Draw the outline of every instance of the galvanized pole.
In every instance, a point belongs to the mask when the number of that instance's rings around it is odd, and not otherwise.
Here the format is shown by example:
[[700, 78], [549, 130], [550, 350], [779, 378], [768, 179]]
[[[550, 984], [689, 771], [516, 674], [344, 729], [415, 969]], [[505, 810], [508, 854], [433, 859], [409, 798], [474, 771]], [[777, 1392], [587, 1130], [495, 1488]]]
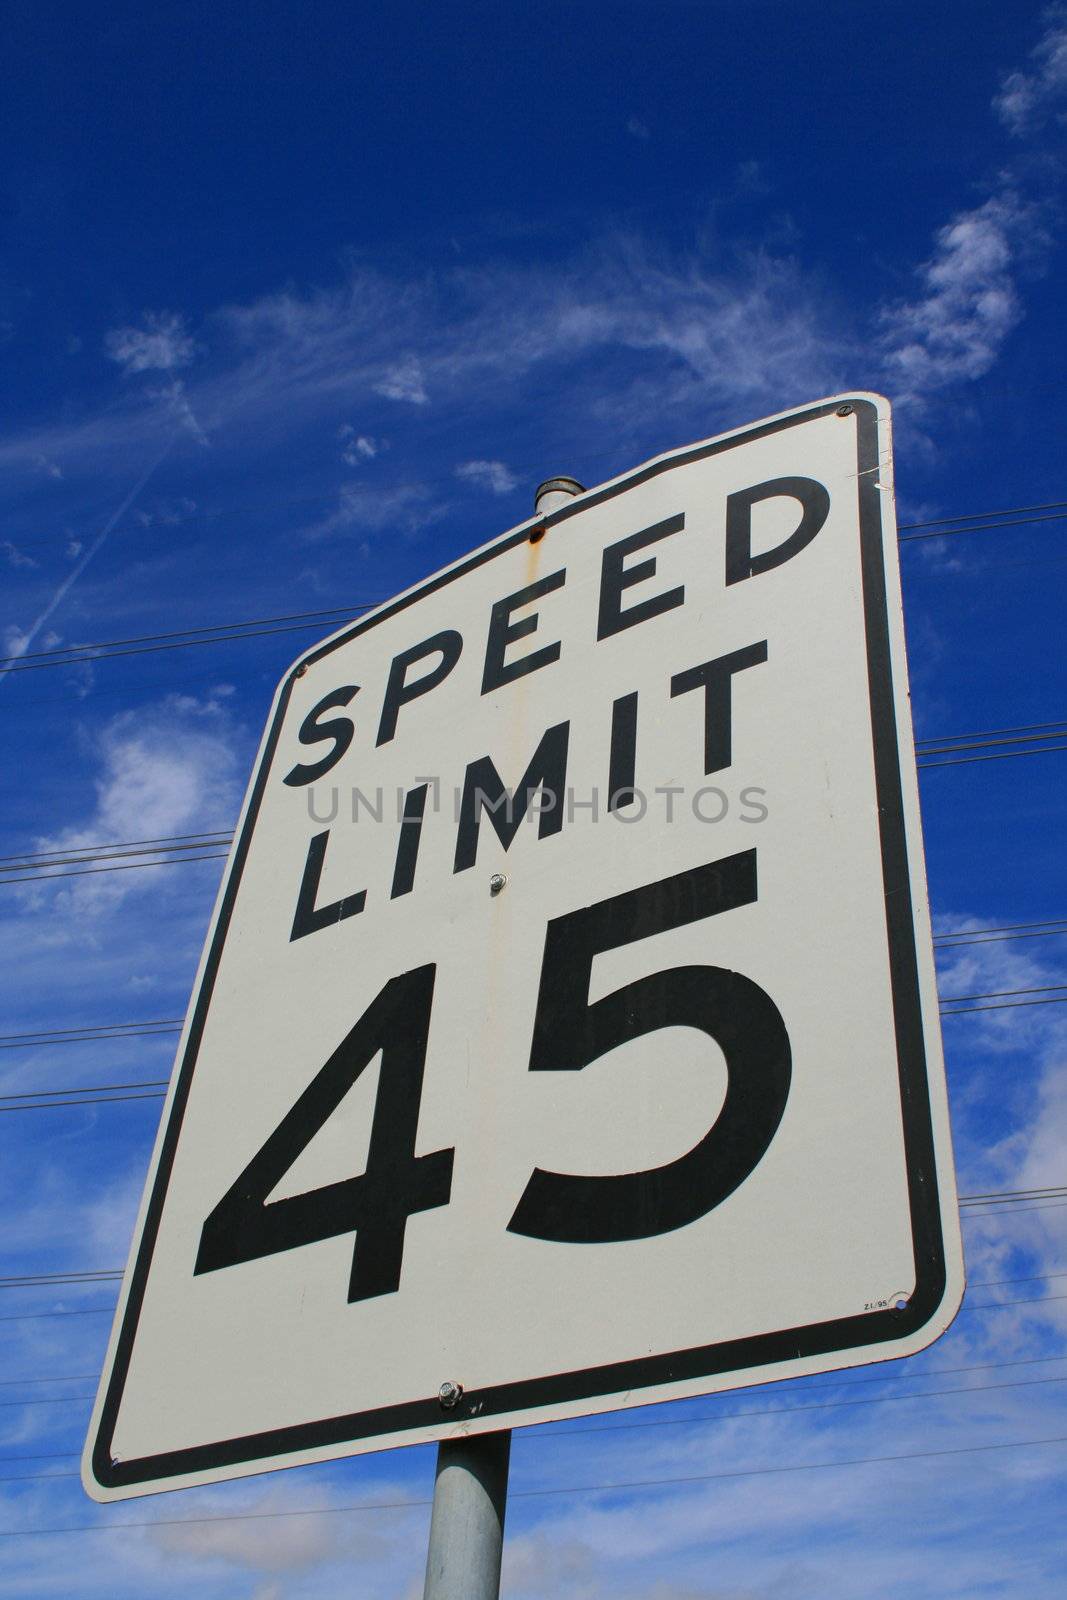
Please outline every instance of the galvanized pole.
[[424, 1600], [498, 1600], [511, 1437], [510, 1429], [439, 1443], [424, 1592]]
[[[439, 1444], [423, 1600], [499, 1600], [500, 1576], [511, 1438], [510, 1429], [443, 1441]], [[546, 515], [584, 490], [574, 478], [558, 477], [542, 482], [535, 495], [535, 513]], [[455, 1385], [442, 1385], [442, 1398], [446, 1389], [455, 1393]]]
[[572, 477], [563, 476], [545, 480], [538, 488], [535, 494], [535, 514], [549, 514], [567, 501], [584, 491], [584, 486]]

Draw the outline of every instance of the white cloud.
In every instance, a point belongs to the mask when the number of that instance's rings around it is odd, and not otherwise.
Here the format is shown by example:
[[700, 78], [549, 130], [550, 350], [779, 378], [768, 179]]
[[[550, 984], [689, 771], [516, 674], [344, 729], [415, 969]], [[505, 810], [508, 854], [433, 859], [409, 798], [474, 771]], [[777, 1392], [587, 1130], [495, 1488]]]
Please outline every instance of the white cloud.
[[146, 529], [153, 526], [177, 527], [197, 512], [198, 506], [197, 501], [187, 496], [179, 496], [173, 499], [158, 500], [149, 507], [133, 510], [133, 520]]
[[180, 314], [169, 312], [145, 313], [143, 327], [126, 326], [110, 330], [105, 338], [105, 349], [110, 358], [121, 366], [127, 375], [156, 370], [167, 371], [190, 365], [195, 353], [195, 345]]
[[995, 111], [1013, 134], [1021, 136], [1036, 131], [1059, 101], [1067, 96], [1067, 7], [1057, 3], [1045, 12], [1047, 23], [1046, 31], [1032, 53], [1033, 66], [1027, 71], [1014, 71], [1005, 78], [993, 103]]
[[29, 569], [38, 567], [39, 563], [34, 559], [23, 552], [11, 540], [2, 540], [0, 544], [0, 550], [9, 565], [16, 569]]
[[502, 462], [497, 460], [474, 460], [458, 465], [455, 469], [456, 476], [465, 481], [498, 495], [510, 494], [518, 485], [518, 480], [508, 467]]
[[447, 505], [435, 500], [428, 486], [417, 482], [380, 490], [357, 484], [345, 484], [341, 490], [336, 509], [320, 521], [303, 530], [305, 538], [316, 540], [341, 534], [388, 533], [412, 536], [441, 519], [447, 512]]
[[193, 409], [188, 397], [185, 384], [181, 379], [176, 378], [162, 387], [146, 389], [148, 399], [160, 402], [181, 430], [187, 433], [202, 446], [208, 446], [210, 442]]
[[41, 455], [36, 458], [35, 464], [40, 472], [54, 479], [62, 479], [63, 475], [62, 471], [58, 464]]
[[420, 405], [428, 403], [428, 395], [426, 391], [423, 370], [419, 360], [413, 356], [408, 356], [390, 368], [374, 387], [377, 393], [388, 399]]
[[187, 1558], [220, 1560], [231, 1565], [269, 1573], [305, 1571], [331, 1559], [338, 1550], [339, 1519], [329, 1516], [287, 1517], [269, 1521], [269, 1508], [289, 1509], [285, 1493], [275, 1490], [260, 1501], [260, 1520], [246, 1522], [228, 1521], [194, 1524], [188, 1527], [161, 1526], [152, 1530], [152, 1539], [165, 1553]]
[[[142, 840], [230, 828], [238, 809], [243, 779], [235, 752], [235, 730], [229, 714], [216, 696], [201, 700], [173, 694], [160, 703], [113, 717], [89, 742], [97, 773], [93, 783], [94, 804], [81, 822], [37, 839], [35, 849], [73, 851], [111, 841]], [[158, 872], [150, 870], [93, 874], [81, 878], [23, 885], [26, 904], [34, 908], [58, 896], [71, 914], [96, 916], [110, 911], [131, 894], [158, 893]]]
[[351, 425], [345, 424], [339, 429], [338, 436], [343, 445], [341, 459], [347, 466], [356, 467], [368, 460], [374, 459], [379, 453], [382, 447], [382, 442], [368, 435], [358, 434]]
[[[360, 265], [337, 284], [273, 292], [244, 305], [223, 306], [212, 315], [212, 363], [178, 387], [136, 393], [94, 416], [0, 440], [0, 468], [29, 467], [39, 458], [63, 461], [65, 471], [126, 471], [132, 451], [158, 449], [164, 421], [189, 437], [239, 449], [245, 459], [279, 450], [297, 434], [361, 409], [367, 431], [347, 434], [342, 446], [347, 467], [369, 459], [358, 438], [377, 448], [375, 406], [398, 405], [467, 417], [541, 400], [548, 386], [560, 399], [566, 436], [610, 435], [617, 463], [672, 436], [697, 435], [852, 384], [875, 381], [906, 402], [926, 399], [950, 385], [973, 383], [990, 370], [1022, 315], [1021, 273], [1041, 242], [1044, 213], [1035, 198], [1050, 169], [1031, 166], [997, 178], [987, 197], [951, 218], [937, 236], [911, 295], [890, 306], [842, 304], [851, 285], [828, 286], [824, 272], [806, 269], [793, 238], [726, 248], [708, 232], [691, 250], [669, 249], [632, 234], [603, 233], [562, 260], [506, 259], [392, 277]], [[109, 349], [126, 371], [177, 371], [195, 355], [193, 337], [174, 313], [160, 313], [135, 327], [112, 330]], [[1047, 106], [1061, 72], [1062, 7], [1028, 70], [1011, 78], [1006, 106]], [[760, 184], [750, 165], [739, 170], [737, 188]]]
[[899, 401], [917, 401], [950, 384], [981, 378], [995, 363], [1005, 341], [1023, 314], [1015, 280], [1018, 257], [1030, 254], [1042, 236], [1035, 210], [1007, 189], [972, 210], [960, 213], [938, 232], [934, 253], [918, 270], [920, 292], [916, 298], [890, 307], [883, 315], [885, 362]]

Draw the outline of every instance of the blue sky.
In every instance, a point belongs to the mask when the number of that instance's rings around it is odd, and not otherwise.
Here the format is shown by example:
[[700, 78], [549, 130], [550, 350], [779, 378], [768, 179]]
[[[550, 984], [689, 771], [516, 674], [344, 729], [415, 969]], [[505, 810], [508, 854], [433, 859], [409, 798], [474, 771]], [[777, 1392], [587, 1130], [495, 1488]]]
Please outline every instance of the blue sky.
[[[9, 667], [26, 653], [382, 599], [528, 515], [536, 482], [564, 471], [591, 485], [657, 452], [848, 387], [881, 389], [896, 405], [898, 514], [905, 523], [1066, 499], [1063, 314], [1067, 8], [1034, 4], [698, 0], [352, 6], [158, 4], [100, 9], [40, 0], [7, 8], [0, 178], [0, 335], [5, 419], [0, 441], [0, 622]], [[959, 1320], [937, 1348], [873, 1380], [873, 1370], [620, 1416], [619, 1438], [569, 1427], [515, 1437], [504, 1592], [515, 1599], [758, 1600], [808, 1596], [1021, 1597], [1051, 1592], [1064, 1561], [1063, 1445], [1018, 1444], [1067, 1435], [1064, 1208], [965, 1215], [970, 1288]], [[229, 828], [276, 681], [316, 628], [1, 675], [3, 855]], [[420, 1593], [433, 1453], [418, 1449], [108, 1509], [90, 1506], [76, 1480], [4, 1482], [0, 1531], [138, 1521], [136, 1531], [3, 1539], [0, 1596], [178, 1595], [293, 1600], [344, 1593], [407, 1600]], [[1050, 722], [1064, 703], [1062, 522], [911, 543], [902, 553], [916, 728], [921, 738]], [[217, 882], [220, 862], [0, 886], [5, 1034], [182, 1015]], [[4, 1276], [122, 1264], [159, 1109], [149, 1100], [16, 1114], [0, 1131]], [[922, 779], [931, 900], [940, 931], [1063, 918], [1061, 762], [1045, 755], [930, 769]], [[1067, 1182], [1067, 1023], [1054, 1005], [969, 1014], [944, 1025], [961, 1192], [1026, 1189]], [[37, 1316], [108, 1305], [109, 1286], [2, 1291], [5, 1388], [0, 1478], [73, 1471], [104, 1343], [107, 1316]], [[4, 1094], [168, 1076], [168, 1037], [4, 1051]], [[1062, 940], [1040, 938], [943, 949], [944, 995], [1035, 989], [1067, 981]], [[174, 1526], [163, 1519], [410, 1501], [410, 1509]], [[927, 1452], [962, 1453], [733, 1479], [715, 1474]], [[708, 1480], [604, 1493], [525, 1492], [673, 1478]], [[770, 1408], [829, 1404], [790, 1419]]]

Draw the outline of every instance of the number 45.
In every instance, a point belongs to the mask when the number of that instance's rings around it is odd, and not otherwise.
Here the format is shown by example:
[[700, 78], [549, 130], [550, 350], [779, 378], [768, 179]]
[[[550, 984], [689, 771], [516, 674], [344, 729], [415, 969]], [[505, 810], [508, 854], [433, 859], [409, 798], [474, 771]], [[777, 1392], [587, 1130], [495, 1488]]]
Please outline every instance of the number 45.
[[[751, 1174], [764, 1155], [782, 1119], [791, 1077], [790, 1043], [781, 1015], [766, 991], [741, 974], [705, 964], [673, 967], [634, 981], [590, 1005], [588, 996], [593, 959], [598, 954], [757, 901], [756, 851], [749, 850], [607, 899], [548, 922], [529, 1064], [530, 1071], [578, 1071], [631, 1040], [680, 1025], [702, 1031], [721, 1048], [727, 1067], [726, 1099], [714, 1123], [683, 1156], [658, 1168], [607, 1176], [563, 1174], [534, 1168], [508, 1225], [508, 1232], [570, 1245], [650, 1238], [693, 1222], [722, 1202]], [[430, 964], [390, 979], [210, 1214], [203, 1225], [195, 1273], [214, 1271], [351, 1232], [356, 1233], [347, 1299], [355, 1301], [393, 1292], [399, 1288], [406, 1224], [413, 1214], [449, 1204], [455, 1149], [414, 1154], [436, 971]], [[272, 1201], [267, 1198], [380, 1051], [381, 1065], [365, 1173], [303, 1194]]]

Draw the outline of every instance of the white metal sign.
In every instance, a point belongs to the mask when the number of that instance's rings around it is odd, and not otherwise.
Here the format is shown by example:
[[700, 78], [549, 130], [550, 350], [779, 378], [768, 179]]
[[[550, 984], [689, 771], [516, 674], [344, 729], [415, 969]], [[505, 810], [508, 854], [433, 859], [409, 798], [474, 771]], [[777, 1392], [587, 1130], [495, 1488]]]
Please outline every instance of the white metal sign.
[[411, 1442], [700, 1393], [915, 1352], [945, 1329], [959, 1305], [963, 1281], [923, 869], [892, 505], [888, 405], [853, 394], [661, 457], [498, 539], [305, 654], [279, 687], [218, 900], [145, 1194], [84, 1463], [88, 1491], [104, 1500]]

